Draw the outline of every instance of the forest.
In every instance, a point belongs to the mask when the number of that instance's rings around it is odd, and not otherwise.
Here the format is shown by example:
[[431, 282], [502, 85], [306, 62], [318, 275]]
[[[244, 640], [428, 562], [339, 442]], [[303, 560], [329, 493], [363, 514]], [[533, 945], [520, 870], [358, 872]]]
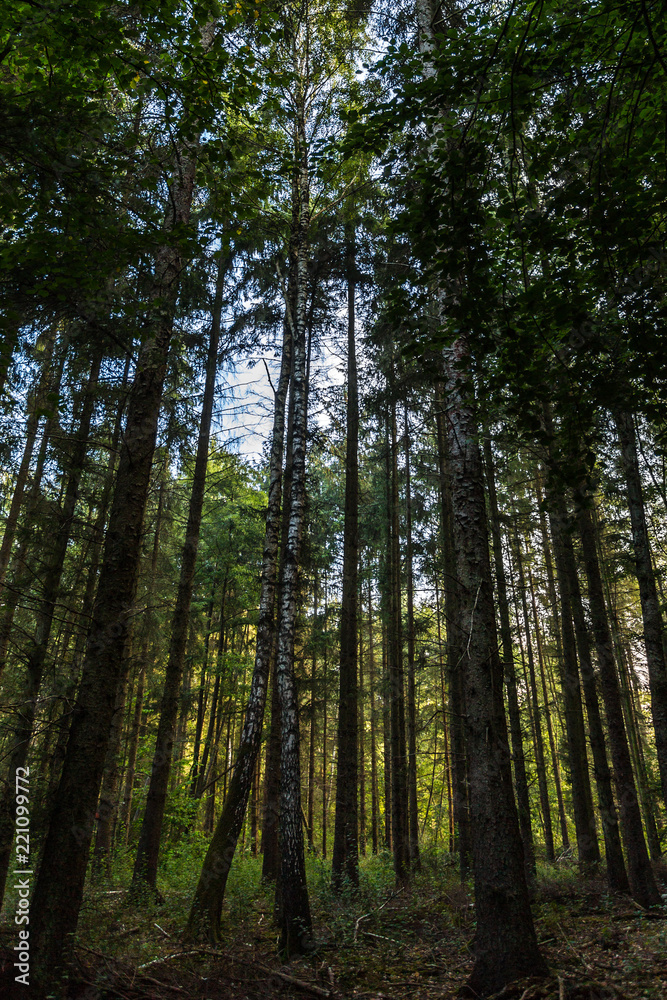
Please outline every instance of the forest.
[[0, 0], [0, 997], [73, 1000], [264, 1000], [269, 997], [386, 1000], [658, 1000], [667, 993], [667, 16], [659, 0], [123, 0]]

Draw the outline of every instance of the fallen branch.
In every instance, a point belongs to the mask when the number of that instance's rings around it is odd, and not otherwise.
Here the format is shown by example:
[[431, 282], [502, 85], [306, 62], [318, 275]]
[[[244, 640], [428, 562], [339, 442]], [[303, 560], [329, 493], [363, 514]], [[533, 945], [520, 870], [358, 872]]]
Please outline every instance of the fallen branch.
[[402, 946], [404, 945], [404, 942], [398, 941], [397, 939], [393, 939], [386, 936], [364, 931], [363, 933], [368, 936], [390, 942]]
[[571, 943], [567, 937], [561, 924], [558, 922], [557, 926], [558, 926], [567, 945], [580, 961], [588, 973], [593, 973], [594, 971], [593, 967], [586, 961], [582, 955]]
[[142, 926], [138, 925], [137, 926], [118, 932], [114, 934], [110, 935], [110, 940], [118, 941], [140, 930]]
[[219, 959], [225, 959], [239, 965], [246, 966], [250, 965], [269, 976], [274, 976], [296, 987], [319, 997], [330, 997], [332, 993], [312, 984], [266, 966], [248, 957], [238, 958], [225, 952], [202, 948], [197, 948], [189, 951], [179, 952], [147, 963], [137, 968], [142, 969], [155, 964], [159, 964], [176, 958], [194, 955], [205, 955]]
[[372, 915], [373, 913], [381, 911], [390, 901], [404, 891], [402, 888], [390, 894], [390, 896], [380, 906], [375, 908], [359, 917], [356, 922], [353, 938], [353, 943], [357, 942], [358, 931], [361, 921]]

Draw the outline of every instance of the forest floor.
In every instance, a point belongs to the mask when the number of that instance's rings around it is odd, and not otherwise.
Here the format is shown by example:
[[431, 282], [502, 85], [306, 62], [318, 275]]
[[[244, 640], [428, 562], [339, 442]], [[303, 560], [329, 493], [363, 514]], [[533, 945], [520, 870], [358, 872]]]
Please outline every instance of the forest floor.
[[[454, 1000], [472, 968], [471, 944], [474, 933], [474, 912], [469, 887], [460, 885], [452, 859], [445, 853], [423, 855], [423, 869], [409, 888], [395, 892], [389, 855], [363, 860], [359, 893], [333, 897], [329, 887], [329, 864], [309, 858], [309, 883], [317, 947], [311, 955], [281, 965], [276, 953], [276, 933], [272, 923], [272, 892], [260, 884], [261, 860], [244, 857], [236, 861], [229, 882], [222, 923], [222, 943], [219, 950], [182, 946], [180, 939], [197, 872], [196, 859], [174, 853], [167, 860], [163, 905], [130, 903], [125, 894], [128, 871], [121, 863], [110, 880], [94, 881], [88, 887], [77, 940], [76, 964], [65, 996], [81, 1000], [258, 1000], [318, 997], [333, 1000]], [[665, 1000], [667, 996], [667, 910], [647, 915], [627, 898], [611, 895], [601, 880], [584, 881], [569, 862], [540, 869], [534, 908], [538, 937], [552, 973], [550, 980], [521, 982], [497, 995], [504, 1000]], [[11, 895], [6, 902], [0, 936], [4, 965], [0, 972], [0, 995], [9, 998], [15, 933]]]

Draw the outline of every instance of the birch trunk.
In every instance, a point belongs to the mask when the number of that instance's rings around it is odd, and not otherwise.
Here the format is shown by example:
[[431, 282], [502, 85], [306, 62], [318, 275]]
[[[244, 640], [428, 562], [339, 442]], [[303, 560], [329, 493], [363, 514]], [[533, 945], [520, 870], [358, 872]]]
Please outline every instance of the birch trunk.
[[[187, 937], [193, 938], [204, 937], [214, 943], [219, 940], [221, 912], [228, 875], [243, 822], [257, 757], [260, 749], [267, 689], [274, 645], [275, 627], [274, 610], [281, 517], [281, 495], [286, 403], [291, 368], [292, 338], [289, 324], [284, 324], [281, 369], [274, 401], [274, 412], [269, 471], [269, 482], [255, 659], [244, 723], [228, 795], [207, 851], [188, 919]], [[271, 764], [270, 756], [267, 761], [267, 775]]]
[[310, 211], [310, 183], [307, 140], [305, 126], [305, 101], [304, 82], [300, 77], [297, 81], [296, 102], [297, 112], [295, 153], [297, 176], [296, 190], [299, 210], [296, 246], [297, 260], [297, 277], [294, 340], [293, 392], [294, 407], [292, 483], [289, 510], [289, 528], [285, 551], [280, 606], [276, 668], [281, 720], [280, 876], [277, 906], [281, 953], [286, 956], [309, 949], [312, 941], [311, 917], [306, 880], [302, 818], [298, 703], [294, 672], [294, 648], [301, 542], [306, 496], [305, 472], [306, 465], [307, 399], [306, 357], [307, 305]]

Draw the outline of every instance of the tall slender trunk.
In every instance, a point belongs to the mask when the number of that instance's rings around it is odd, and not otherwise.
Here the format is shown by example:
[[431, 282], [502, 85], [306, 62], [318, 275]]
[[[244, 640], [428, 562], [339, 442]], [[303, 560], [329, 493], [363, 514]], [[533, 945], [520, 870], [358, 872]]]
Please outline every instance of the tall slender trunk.
[[645, 512], [633, 416], [624, 412], [618, 412], [615, 417], [626, 482], [627, 497], [631, 523], [636, 572], [639, 587], [648, 671], [652, 713], [663, 800], [667, 805], [667, 661], [665, 651], [667, 639], [658, 597]]
[[550, 805], [548, 792], [543, 737], [541, 715], [536, 678], [534, 656], [526, 594], [526, 584], [521, 549], [520, 539], [516, 533], [515, 538], [516, 567], [518, 572], [523, 622], [525, 632], [529, 682], [533, 708], [533, 716], [535, 739], [535, 759], [543, 818], [547, 859], [554, 860], [554, 847]]
[[[326, 861], [327, 853], [327, 796], [326, 792], [327, 780], [327, 744], [328, 700], [328, 659], [326, 646], [323, 657], [323, 724], [322, 747], [322, 776], [321, 780], [322, 790], [322, 858]], [[325, 598], [324, 619], [326, 624], [327, 611], [326, 582], [325, 583]]]
[[[274, 645], [275, 627], [274, 612], [280, 530], [281, 495], [286, 403], [292, 363], [292, 334], [290, 324], [286, 322], [283, 326], [283, 340], [280, 376], [274, 399], [274, 415], [269, 466], [269, 483], [261, 582], [259, 618], [257, 628], [255, 660], [242, 733], [227, 797], [207, 851], [189, 915], [187, 933], [189, 937], [204, 936], [216, 943], [220, 934], [220, 917], [228, 875], [243, 822], [257, 757], [260, 749], [267, 689]], [[270, 755], [267, 759], [267, 775], [271, 766]]]
[[604, 701], [608, 735], [623, 838], [626, 850], [630, 889], [636, 902], [645, 907], [660, 904], [660, 897], [651, 866], [642, 827], [642, 820], [624, 722], [620, 688], [614, 658], [612, 637], [608, 619], [597, 552], [595, 527], [590, 509], [582, 504], [577, 518], [588, 585], [588, 595], [597, 655], [600, 687]]
[[120, 840], [123, 845], [127, 845], [129, 836], [132, 800], [134, 785], [141, 719], [143, 710], [146, 672], [145, 660], [141, 660], [135, 698], [134, 710], [129, 734], [126, 769], [119, 813]]
[[376, 694], [376, 684], [373, 631], [372, 580], [369, 572], [368, 585], [368, 644], [371, 720], [370, 732], [371, 740], [371, 825], [372, 851], [373, 855], [377, 855], [379, 846], [378, 827], [378, 790], [377, 767], [377, 727]]
[[416, 714], [414, 594], [412, 530], [412, 513], [410, 449], [408, 414], [406, 406], [404, 414], [406, 495], [406, 588], [407, 610], [407, 726], [409, 830], [409, 850], [410, 866], [413, 871], [419, 871], [421, 867], [419, 851], [419, 829], [417, 783]]
[[297, 81], [297, 110], [295, 154], [297, 178], [298, 218], [296, 247], [297, 263], [297, 282], [295, 315], [293, 389], [294, 399], [293, 456], [288, 537], [284, 557], [284, 570], [281, 589], [276, 666], [281, 718], [281, 764], [280, 833], [281, 866], [277, 906], [281, 953], [286, 956], [308, 949], [312, 940], [311, 918], [306, 879], [302, 820], [298, 704], [294, 671], [294, 648], [302, 531], [305, 511], [306, 487], [307, 382], [306, 377], [307, 305], [310, 212], [310, 185], [308, 151], [305, 120], [305, 96], [303, 79]]
[[[535, 858], [530, 813], [530, 806], [514, 660], [502, 542], [492, 449], [489, 435], [484, 436], [484, 455], [492, 540], [505, 681], [506, 685], [518, 812], [525, 857], [526, 871], [529, 882], [535, 878]], [[546, 850], [547, 860], [554, 861], [554, 848], [548, 800], [548, 795], [542, 796], [542, 784], [540, 784], [542, 807], [545, 814]], [[544, 754], [541, 750], [542, 772], [546, 788], [544, 770]], [[538, 779], [540, 773], [538, 764]]]
[[364, 703], [365, 695], [365, 670], [363, 643], [363, 602], [362, 585], [360, 584], [358, 597], [359, 619], [359, 630], [358, 634], [359, 650], [359, 698], [358, 727], [359, 738], [358, 743], [359, 778], [359, 811], [358, 824], [359, 852], [362, 857], [366, 857], [366, 766], [365, 707]]
[[[57, 412], [52, 412], [46, 421], [42, 432], [32, 480], [23, 508], [22, 525], [19, 542], [13, 555], [11, 565], [12, 571], [11, 582], [5, 586], [3, 597], [4, 608], [0, 622], [0, 678], [3, 673], [6, 665], [15, 614], [21, 598], [32, 582], [33, 574], [29, 564], [29, 556], [34, 540], [30, 530], [34, 525], [34, 516], [41, 493], [41, 487], [48, 451], [59, 425]], [[52, 378], [53, 384], [60, 384], [65, 361], [67, 342], [62, 340], [59, 345], [58, 356]]]
[[311, 673], [310, 725], [309, 744], [308, 787], [307, 809], [308, 839], [310, 849], [314, 850], [314, 811], [315, 789], [315, 750], [316, 728], [316, 701], [315, 694], [317, 674], [317, 651], [315, 633], [318, 626], [318, 579], [316, 570], [313, 591], [313, 629], [311, 635], [312, 650]]
[[588, 724], [589, 740], [593, 756], [594, 772], [598, 794], [598, 802], [605, 844], [605, 858], [608, 882], [613, 891], [628, 892], [629, 886], [621, 844], [617, 813], [613, 797], [610, 772], [606, 752], [606, 746], [591, 656], [589, 635], [586, 624], [572, 539], [569, 530], [563, 530], [561, 536], [565, 569], [568, 576], [572, 617], [574, 628]]
[[[118, 793], [120, 773], [120, 754], [122, 737], [123, 719], [127, 689], [127, 670], [126, 681], [118, 689], [116, 708], [111, 724], [103, 777], [96, 814], [96, 827], [95, 844], [93, 852], [93, 866], [108, 875], [110, 871], [114, 829], [118, 810]], [[129, 655], [129, 647], [124, 655]]]
[[[131, 391], [115, 491], [80, 686], [71, 726], [67, 752], [34, 892], [32, 939], [35, 945], [33, 980], [38, 989], [52, 983], [71, 948], [80, 909], [97, 802], [104, 766], [108, 737], [125, 660], [123, 653], [135, 596], [144, 517], [178, 288], [183, 263], [178, 246], [167, 244], [160, 250], [156, 264], [153, 305], [155, 320], [142, 345]], [[172, 185], [167, 231], [188, 225], [194, 184], [195, 159], [182, 158], [180, 174]]]
[[275, 882], [279, 873], [279, 848], [278, 837], [280, 806], [280, 711], [276, 675], [275, 650], [274, 648], [270, 673], [271, 695], [271, 713], [267, 746], [267, 761], [263, 800], [262, 835], [262, 852], [263, 856], [262, 875], [262, 882]]
[[[562, 662], [562, 643], [558, 616], [556, 591], [550, 540], [543, 506], [540, 480], [538, 476], [535, 484], [538, 506], [541, 538], [547, 576], [547, 584], [553, 632], [556, 643], [558, 664]], [[570, 843], [561, 784], [559, 758], [556, 749], [551, 716], [550, 704], [556, 705], [558, 715], [558, 705], [553, 691], [553, 702], [547, 697], [547, 664], [540, 658], [541, 678], [544, 697], [545, 715], [547, 719], [550, 742], [550, 747], [557, 795], [563, 852], [570, 849]], [[539, 635], [539, 626], [535, 624], [536, 636]]]
[[559, 764], [555, 741], [546, 681], [546, 675], [536, 602], [535, 591], [532, 576], [529, 572], [529, 581], [533, 622], [533, 627], [536, 643], [544, 710], [544, 717], [546, 722], [556, 794], [563, 850], [569, 849], [569, 842], [563, 798]]
[[35, 352], [40, 355], [40, 368], [36, 385], [29, 395], [28, 412], [24, 441], [23, 452], [16, 479], [0, 548], [0, 593], [2, 590], [21, 511], [24, 504], [25, 494], [29, 478], [30, 467], [37, 436], [41, 410], [45, 405], [47, 393], [52, 379], [51, 364], [56, 336], [56, 328], [55, 324], [38, 337]]
[[448, 808], [448, 849], [450, 853], [454, 853], [454, 820], [452, 786], [452, 771], [449, 747], [450, 743], [449, 734], [447, 691], [445, 671], [445, 666], [442, 653], [443, 646], [442, 639], [440, 601], [440, 597], [437, 571], [434, 577], [436, 604], [436, 621], [438, 644], [438, 654], [440, 677], [440, 688], [442, 708], [445, 779], [443, 783], [443, 793], [446, 785]]
[[382, 637], [382, 694], [383, 716], [383, 754], [384, 776], [384, 834], [385, 846], [388, 851], [392, 852], [392, 787], [391, 770], [392, 764], [391, 755], [390, 684], [388, 660], [387, 626], [383, 622]]
[[402, 598], [399, 523], [399, 505], [397, 449], [396, 404], [392, 401], [390, 409], [389, 432], [389, 447], [390, 465], [388, 479], [388, 494], [390, 541], [389, 549], [390, 583], [389, 591], [391, 615], [388, 642], [388, 659], [391, 697], [390, 706], [392, 801], [392, 836], [394, 867], [397, 883], [405, 881], [409, 873], [408, 784], [405, 720], [405, 701], [403, 657]]
[[[264, 882], [278, 882], [280, 866], [279, 836], [280, 800], [281, 716], [276, 670], [277, 632], [274, 638], [271, 674], [271, 713], [268, 756], [271, 763], [266, 773], [264, 804], [264, 817], [262, 838], [263, 850], [263, 863], [262, 878]], [[288, 403], [285, 457], [282, 500], [281, 521], [280, 562], [275, 604], [279, 605], [282, 588], [289, 523], [293, 458], [294, 384], [292, 379]], [[296, 230], [298, 222], [297, 199], [293, 190], [292, 238], [289, 249], [290, 269], [288, 278], [285, 323], [289, 323], [293, 334], [293, 318], [296, 290], [296, 258], [295, 254]]]
[[547, 974], [547, 967], [538, 947], [530, 906], [522, 842], [512, 784], [511, 765], [503, 696], [503, 671], [498, 649], [489, 552], [486, 507], [472, 380], [466, 373], [469, 367], [468, 344], [460, 337], [445, 353], [447, 380], [447, 416], [452, 488], [452, 500], [461, 634], [466, 637], [461, 652], [467, 710], [466, 735], [469, 751], [470, 808], [473, 837], [473, 865], [477, 927], [474, 942], [475, 963], [468, 986], [482, 997], [496, 992], [517, 978]]
[[205, 383], [188, 515], [182, 552], [177, 597], [172, 619], [169, 651], [150, 781], [133, 873], [133, 887], [143, 882], [156, 891], [160, 839], [168, 788], [189, 626], [190, 612], [203, 509], [220, 335], [224, 280], [231, 260], [222, 258], [219, 263], [211, 321], [211, 328], [205, 372]]
[[358, 851], [358, 688], [357, 665], [358, 571], [359, 549], [358, 524], [358, 427], [359, 423], [355, 333], [355, 239], [352, 224], [346, 226], [347, 254], [347, 295], [348, 329], [346, 441], [343, 558], [343, 569], [340, 638], [339, 708], [337, 741], [338, 745], [335, 824], [332, 864], [332, 888], [340, 890], [345, 880], [355, 887], [359, 884]]
[[584, 872], [594, 871], [599, 866], [600, 858], [590, 784], [581, 692], [575, 638], [572, 622], [572, 603], [569, 580], [564, 559], [561, 533], [564, 528], [559, 517], [554, 513], [559, 505], [553, 494], [550, 498], [550, 511], [549, 518], [554, 549], [562, 612], [560, 621], [562, 638], [561, 685], [563, 696], [569, 765], [579, 864]]
[[80, 483], [83, 472], [90, 434], [90, 427], [95, 404], [95, 395], [102, 357], [99, 350], [93, 360], [85, 389], [79, 426], [73, 441], [70, 459], [70, 468], [58, 517], [54, 542], [46, 560], [46, 570], [41, 585], [41, 591], [34, 629], [28, 648], [25, 672], [25, 699], [21, 707], [11, 750], [9, 777], [0, 802], [0, 901], [3, 896], [11, 853], [14, 823], [14, 780], [16, 769], [25, 765], [30, 748], [37, 705], [63, 572], [68, 545], [71, 536]]
[[459, 594], [454, 537], [454, 521], [449, 446], [443, 386], [437, 382], [435, 394], [441, 517], [441, 530], [444, 577], [444, 607], [446, 624], [447, 664], [449, 677], [450, 713], [450, 735], [452, 770], [452, 808], [459, 855], [461, 881], [469, 876], [472, 854], [472, 836], [469, 803], [468, 772], [464, 722], [466, 715], [465, 697], [462, 674], [462, 638], [459, 621]]
[[206, 706], [208, 673], [208, 664], [213, 614], [215, 587], [215, 582], [208, 607], [206, 631], [204, 641], [204, 653], [197, 697], [197, 711], [193, 749], [193, 759], [190, 776], [190, 796], [196, 798], [199, 775], [201, 744]]

